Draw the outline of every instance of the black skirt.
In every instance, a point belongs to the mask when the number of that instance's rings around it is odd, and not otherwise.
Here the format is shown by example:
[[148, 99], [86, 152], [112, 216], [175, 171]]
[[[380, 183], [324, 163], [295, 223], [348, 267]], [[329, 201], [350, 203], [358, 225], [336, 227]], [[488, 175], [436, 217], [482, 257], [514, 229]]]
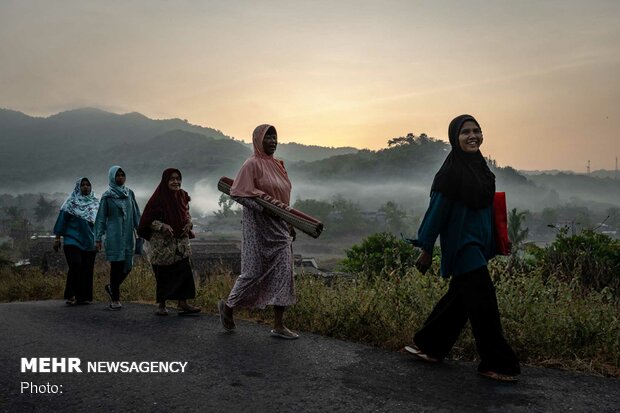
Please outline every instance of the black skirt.
[[182, 300], [195, 298], [195, 287], [191, 265], [188, 257], [169, 265], [152, 265], [155, 274], [156, 282], [156, 303], [162, 303], [167, 300]]

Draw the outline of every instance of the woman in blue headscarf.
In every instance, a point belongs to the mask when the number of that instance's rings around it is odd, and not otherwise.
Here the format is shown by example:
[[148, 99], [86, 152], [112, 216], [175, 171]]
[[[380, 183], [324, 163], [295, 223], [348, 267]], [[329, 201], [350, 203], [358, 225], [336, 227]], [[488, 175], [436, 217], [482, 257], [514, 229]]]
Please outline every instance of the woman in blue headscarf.
[[99, 201], [92, 190], [90, 181], [83, 176], [77, 180], [73, 191], [62, 205], [54, 229], [56, 237], [53, 247], [55, 251], [59, 251], [61, 244], [61, 235], [64, 239], [63, 251], [69, 267], [64, 295], [67, 305], [84, 304], [89, 304], [92, 300], [93, 271], [96, 254], [94, 236], [94, 223], [99, 205]]
[[126, 175], [120, 166], [112, 166], [108, 172], [109, 184], [109, 189], [103, 193], [95, 223], [95, 238], [97, 250], [101, 250], [102, 239], [105, 235], [105, 252], [106, 258], [110, 263], [110, 283], [104, 287], [111, 300], [110, 309], [119, 311], [122, 307], [120, 300], [120, 286], [131, 270], [133, 263], [133, 258], [135, 247], [135, 235], [140, 219], [140, 211], [135, 199], [134, 192], [125, 186]]

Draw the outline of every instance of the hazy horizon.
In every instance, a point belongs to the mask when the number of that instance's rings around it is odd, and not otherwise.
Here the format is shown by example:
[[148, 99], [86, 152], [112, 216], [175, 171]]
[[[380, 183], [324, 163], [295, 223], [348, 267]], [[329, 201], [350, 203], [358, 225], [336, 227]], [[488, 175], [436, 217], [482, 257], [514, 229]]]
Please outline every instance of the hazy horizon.
[[248, 142], [255, 125], [266, 122], [276, 125], [282, 142], [378, 149], [385, 147], [388, 139], [412, 132], [446, 140], [448, 122], [461, 112], [477, 116], [486, 137], [481, 151], [502, 165], [524, 170], [569, 170], [584, 173], [589, 159], [591, 170], [613, 170], [620, 151], [620, 141], [614, 135], [620, 117], [620, 1], [525, 1], [519, 2], [471, 0], [464, 9], [461, 2], [385, 1], [299, 1], [231, 2], [182, 0], [174, 2], [137, 0], [133, 2], [70, 0], [59, 3], [39, 0], [0, 3], [0, 57], [2, 61], [0, 106], [40, 117], [80, 107], [96, 107], [117, 113], [138, 112], [155, 119], [180, 118]]

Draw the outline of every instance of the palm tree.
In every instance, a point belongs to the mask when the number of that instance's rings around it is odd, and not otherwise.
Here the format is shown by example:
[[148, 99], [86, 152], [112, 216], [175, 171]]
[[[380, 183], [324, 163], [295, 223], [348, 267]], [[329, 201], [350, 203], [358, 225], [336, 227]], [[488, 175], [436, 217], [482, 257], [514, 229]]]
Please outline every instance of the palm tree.
[[522, 228], [526, 217], [530, 213], [527, 211], [518, 211], [515, 207], [508, 213], [508, 234], [510, 241], [511, 239], [513, 253], [517, 251], [523, 243], [527, 237], [529, 232], [529, 228]]

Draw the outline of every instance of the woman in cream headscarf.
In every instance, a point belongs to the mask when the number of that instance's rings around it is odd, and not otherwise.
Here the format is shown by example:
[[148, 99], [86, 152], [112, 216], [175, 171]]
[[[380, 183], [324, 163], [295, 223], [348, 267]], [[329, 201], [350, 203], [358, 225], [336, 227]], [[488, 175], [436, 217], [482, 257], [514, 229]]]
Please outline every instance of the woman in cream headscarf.
[[293, 277], [292, 242], [294, 238], [294, 230], [284, 221], [259, 205], [253, 198], [262, 194], [266, 194], [288, 205], [290, 201], [291, 184], [283, 162], [273, 157], [277, 144], [277, 131], [272, 125], [260, 125], [254, 130], [253, 137], [254, 154], [247, 159], [239, 171], [231, 189], [231, 196], [243, 206], [243, 236], [241, 273], [227, 299], [219, 301], [218, 306], [223, 327], [227, 330], [234, 330], [233, 310], [237, 307], [264, 308], [268, 305], [274, 305], [274, 327], [271, 331], [273, 336], [294, 340], [300, 336], [283, 325], [283, 316], [285, 308], [296, 302]]

